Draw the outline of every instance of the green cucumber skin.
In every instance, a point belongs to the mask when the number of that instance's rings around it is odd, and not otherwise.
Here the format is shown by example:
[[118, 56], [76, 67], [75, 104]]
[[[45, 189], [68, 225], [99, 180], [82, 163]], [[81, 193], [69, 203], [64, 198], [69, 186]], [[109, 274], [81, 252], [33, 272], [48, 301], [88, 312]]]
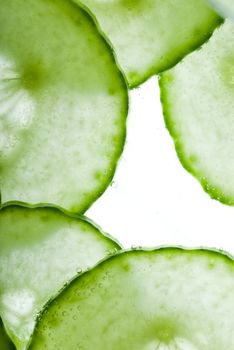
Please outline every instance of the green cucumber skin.
[[[231, 306], [233, 285], [234, 267], [233, 259], [230, 255], [217, 250], [195, 249], [190, 250], [179, 247], [164, 247], [154, 250], [138, 250], [121, 252], [99, 264], [93, 269], [74, 280], [52, 301], [46, 305], [44, 310], [38, 318], [37, 325], [28, 350], [50, 349], [54, 348], [66, 350], [75, 348], [89, 350], [93, 349], [98, 350], [157, 349], [176, 349], [177, 341], [183, 344], [182, 349], [232, 350], [234, 343], [232, 328], [234, 320], [232, 315], [226, 319], [220, 298], [228, 299], [227, 311]], [[230, 337], [220, 340], [222, 321], [228, 327], [227, 332]], [[206, 301], [212, 309], [206, 311], [204, 315], [193, 315], [193, 311], [200, 307], [202, 312], [207, 308]], [[161, 286], [164, 291], [154, 300], [147, 300], [154, 297]], [[198, 319], [204, 323], [212, 334], [202, 329]], [[161, 285], [162, 281], [171, 287], [167, 289]], [[218, 343], [209, 343], [212, 337]], [[179, 311], [181, 307], [184, 313], [181, 317]], [[164, 308], [172, 313], [168, 316]], [[217, 328], [213, 322], [213, 317], [217, 322]], [[169, 298], [167, 303], [164, 297], [165, 294]], [[206, 312], [208, 312], [210, 319], [206, 319]], [[193, 327], [197, 328], [193, 337]], [[171, 277], [174, 284], [169, 283]], [[129, 335], [128, 328], [133, 331]], [[211, 284], [217, 278], [217, 283]], [[177, 300], [179, 305], [176, 311]], [[171, 297], [173, 301], [170, 308]], [[192, 330], [188, 327], [190, 322]], [[160, 274], [165, 276], [160, 279]], [[159, 277], [155, 280], [157, 273]], [[178, 339], [174, 342], [177, 335]]]
[[0, 349], [3, 350], [15, 350], [15, 348], [13, 344], [6, 333], [6, 331], [5, 330], [2, 322], [0, 318]]
[[[159, 76], [160, 96], [164, 119], [166, 127], [174, 142], [175, 149], [178, 157], [181, 163], [185, 170], [186, 170], [199, 181], [204, 191], [209, 195], [211, 199], [217, 200], [223, 204], [230, 206], [234, 206], [234, 194], [232, 193], [229, 194], [228, 191], [223, 189], [222, 184], [209, 179], [209, 173], [208, 175], [201, 169], [200, 169], [194, 165], [194, 161], [188, 157], [188, 153], [185, 149], [184, 139], [183, 141], [184, 135], [180, 131], [179, 124], [176, 123], [176, 116], [173, 110], [173, 102], [170, 98], [170, 91], [173, 84], [174, 76], [174, 71], [189, 60], [194, 56], [200, 53], [208, 51], [209, 46], [213, 42], [215, 37], [219, 35], [226, 27], [232, 23], [227, 20], [221, 27], [217, 29], [213, 36], [209, 41], [202, 46], [202, 48], [196, 51], [189, 56], [176, 67], [173, 68], [173, 69], [163, 73]], [[201, 157], [200, 153], [197, 158]], [[204, 61], [206, 58], [204, 54]], [[211, 85], [210, 87], [211, 91], [212, 89]], [[225, 169], [222, 170], [225, 172]]]
[[232, 0], [208, 0], [218, 13], [222, 16], [226, 18], [230, 18], [230, 19], [234, 20], [234, 4]]
[[185, 153], [183, 144], [180, 140], [180, 136], [174, 127], [174, 123], [173, 118], [169, 111], [168, 107], [170, 104], [167, 97], [166, 89], [169, 82], [167, 77], [162, 74], [159, 78], [160, 94], [160, 98], [163, 112], [164, 120], [167, 129], [169, 133], [173, 140], [176, 152], [181, 164], [185, 170], [193, 176], [201, 185], [204, 191], [209, 195], [211, 199], [218, 200], [223, 204], [227, 205], [232, 206], [234, 205], [234, 199], [231, 197], [223, 195], [222, 189], [218, 189], [217, 186], [213, 187], [208, 180], [206, 180], [202, 173], [200, 173], [194, 169], [188, 158]]
[[[30, 198], [30, 194], [26, 194], [28, 186], [25, 184], [30, 182], [28, 178], [20, 179], [22, 174], [19, 176], [15, 173], [16, 181], [13, 181], [12, 175], [7, 173], [14, 173], [15, 166], [12, 170], [9, 160], [5, 161], [5, 157], [0, 158], [0, 181], [1, 185], [0, 190], [1, 202], [1, 206], [12, 204], [19, 204], [31, 206], [47, 206], [51, 205], [74, 213], [82, 214], [101, 196], [111, 182], [113, 177], [120, 157], [123, 151], [126, 137], [126, 121], [129, 107], [127, 85], [124, 77], [117, 65], [114, 54], [106, 40], [98, 33], [94, 21], [88, 13], [83, 9], [79, 7], [79, 13], [84, 17], [84, 21], [89, 28], [93, 38], [98, 44], [108, 57], [110, 68], [116, 83], [112, 85], [114, 91], [109, 93], [117, 96], [112, 99], [120, 99], [116, 103], [119, 107], [117, 120], [118, 124], [114, 121], [115, 113], [113, 110], [113, 125], [116, 124], [113, 128], [113, 139], [106, 149], [106, 157], [108, 157], [108, 163], [101, 172], [100, 169], [94, 170], [93, 184], [97, 183], [96, 187], [93, 185], [91, 189], [83, 187], [84, 189], [78, 196], [74, 190], [74, 194], [64, 199], [62, 198], [67, 196], [60, 193], [64, 192], [68, 193], [69, 184], [65, 192], [66, 177], [64, 177], [64, 184], [60, 184], [61, 190], [55, 189], [55, 195], [47, 195], [47, 193]], [[65, 1], [60, 0], [55, 3], [59, 5], [74, 8], [74, 14], [77, 10], [79, 6], [71, 2], [65, 6]], [[38, 90], [29, 84], [26, 86], [31, 89], [34, 95]], [[20, 183], [17, 189], [14, 194], [12, 188], [16, 186], [13, 183]], [[20, 147], [21, 153], [15, 155], [20, 159], [19, 155], [25, 154], [24, 150]], [[30, 149], [30, 141], [26, 147], [26, 151]], [[45, 181], [43, 184], [39, 184], [37, 188], [43, 188]], [[56, 187], [56, 182], [49, 187]], [[12, 177], [12, 183], [8, 182]], [[79, 182], [79, 176], [76, 181]], [[77, 166], [79, 169], [79, 161]], [[3, 3], [8, 0], [3, 0]], [[21, 180], [22, 188], [20, 186]], [[73, 168], [75, 163], [73, 162]]]
[[[74, 2], [83, 4], [83, 8], [96, 18], [96, 22], [100, 32], [112, 46], [120, 66], [126, 77], [130, 89], [135, 88], [154, 75], [160, 73], [173, 67], [187, 55], [199, 47], [210, 38], [213, 32], [224, 20], [208, 6], [206, 2], [202, 0], [198, 2], [187, 0], [184, 7], [190, 7], [190, 12], [195, 13], [201, 10], [201, 15], [207, 14], [207, 27], [201, 28], [204, 22], [194, 23], [192, 27], [188, 29], [193, 40], [187, 40], [185, 37], [172, 40], [170, 46], [168, 43], [168, 49], [163, 48], [155, 49], [155, 55], [151, 57], [150, 64], [149, 62], [137, 68], [138, 62], [145, 53], [150, 51], [149, 43], [153, 45], [153, 38], [148, 39], [150, 42], [144, 42], [145, 37], [152, 37], [152, 32], [161, 32], [164, 33], [155, 40], [156, 45], [168, 28], [168, 24], [164, 26], [161, 22], [157, 31], [153, 28], [147, 28], [148, 22], [146, 18], [151, 16], [151, 12], [160, 12], [160, 1], [162, 2], [163, 14], [167, 6], [168, 16], [172, 17], [170, 22], [172, 24], [177, 10], [177, 17], [183, 9], [180, 3], [176, 4], [172, 0], [156, 1], [151, 0], [134, 2], [130, 1], [115, 0], [110, 2], [101, 2], [97, 0], [73, 0]], [[171, 34], [177, 30], [182, 30], [182, 15], [176, 27], [172, 28]], [[119, 38], [122, 31], [126, 42], [127, 32], [129, 36], [128, 45], [122, 43]], [[133, 21], [129, 24], [131, 17], [136, 20], [136, 28], [134, 32], [132, 26]], [[142, 16], [142, 28], [137, 22]], [[159, 52], [161, 52], [161, 57], [154, 58]], [[140, 48], [145, 44], [144, 51]], [[142, 32], [137, 33], [140, 27]], [[178, 41], [177, 47], [173, 44]], [[167, 37], [162, 46], [166, 44]], [[158, 21], [155, 13], [155, 21]], [[185, 12], [184, 18], [188, 15]], [[129, 59], [132, 54], [133, 58]], [[173, 9], [170, 13], [170, 8]]]
[[[25, 350], [35, 323], [35, 317], [47, 301], [52, 297], [71, 279], [107, 256], [114, 253], [120, 249], [120, 245], [108, 235], [104, 233], [86, 217], [73, 215], [66, 215], [54, 208], [40, 208], [34, 209], [14, 206], [10, 206], [0, 210], [0, 314], [9, 335], [18, 350]], [[24, 300], [24, 304], [33, 302], [26, 315], [18, 309], [19, 300]], [[7, 279], [9, 268], [13, 272]], [[12, 322], [16, 318], [19, 323]]]

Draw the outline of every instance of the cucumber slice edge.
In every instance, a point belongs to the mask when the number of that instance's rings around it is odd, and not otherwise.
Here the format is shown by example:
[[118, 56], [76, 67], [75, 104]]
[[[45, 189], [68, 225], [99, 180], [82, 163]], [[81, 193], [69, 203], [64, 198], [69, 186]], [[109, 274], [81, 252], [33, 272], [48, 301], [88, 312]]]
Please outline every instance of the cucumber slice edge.
[[14, 345], [11, 341], [1, 319], [0, 317], [0, 344], [1, 350], [15, 350], [15, 346]]
[[[173, 106], [173, 101], [170, 101], [168, 96], [169, 88], [166, 87], [173, 81], [173, 69], [177, 69], [175, 67], [170, 71], [166, 71], [160, 74], [158, 78], [158, 82], [160, 90], [160, 98], [164, 120], [167, 129], [173, 141], [176, 153], [183, 168], [199, 182], [203, 189], [209, 196], [211, 199], [216, 200], [225, 205], [234, 206], [234, 196], [230, 195], [224, 194], [222, 188], [216, 184], [214, 184], [201, 172], [193, 166], [193, 158], [189, 159], [184, 150], [183, 139], [180, 135], [179, 131], [180, 130], [176, 131], [175, 123], [173, 120], [173, 108], [170, 107]], [[193, 52], [192, 51], [188, 57], [195, 55], [201, 50], [206, 50], [206, 46], [212, 41], [213, 36], [211, 36], [202, 46]], [[217, 33], [223, 29], [221, 28], [227, 24], [228, 20], [223, 19], [223, 25], [218, 26], [212, 35], [219, 34]], [[186, 57], [178, 64], [183, 64], [184, 60], [186, 63]]]
[[[169, 260], [173, 260], [173, 253], [175, 257], [181, 255], [181, 251], [184, 254], [188, 254], [188, 260], [192, 256], [197, 256], [200, 254], [203, 258], [203, 256], [208, 257], [207, 261], [209, 264], [207, 269], [212, 270], [215, 265], [216, 259], [223, 262], [230, 267], [230, 270], [233, 274], [234, 270], [234, 257], [226, 251], [220, 249], [212, 248], [199, 247], [195, 248], [188, 248], [181, 246], [161, 246], [154, 248], [142, 248], [142, 247], [120, 251], [110, 257], [104, 259], [94, 267], [86, 271], [81, 275], [75, 278], [63, 289], [60, 292], [55, 299], [50, 300], [50, 303], [47, 303], [44, 308], [38, 316], [36, 326], [32, 335], [29, 343], [28, 350], [34, 349], [34, 343], [36, 336], [34, 337], [37, 331], [38, 325], [43, 318], [46, 313], [48, 309], [53, 303], [57, 304], [56, 299], [62, 297], [64, 293], [66, 293], [67, 288], [72, 288], [74, 284], [78, 281], [78, 283], [82, 285], [82, 280], [85, 279], [87, 274], [91, 273], [93, 277], [98, 276], [98, 272], [103, 269], [107, 265], [115, 260], [131, 255], [135, 255], [136, 258], [142, 256], [150, 254], [160, 253]], [[121, 267], [127, 272], [129, 268], [127, 264]], [[117, 265], [121, 265], [121, 263]]]
[[173, 123], [173, 118], [169, 112], [170, 108], [167, 107], [169, 103], [167, 99], [167, 95], [165, 86], [167, 85], [168, 81], [168, 77], [166, 77], [167, 72], [166, 72], [159, 76], [160, 96], [164, 120], [167, 129], [173, 141], [175, 150], [181, 164], [185, 170], [197, 180], [202, 187], [204, 191], [208, 194], [211, 199], [216, 200], [225, 205], [230, 206], [234, 206], [234, 198], [231, 196], [224, 195], [222, 189], [216, 185], [212, 186], [211, 182], [203, 175], [194, 169], [192, 165], [193, 159], [189, 160], [184, 151], [184, 147], [182, 142], [180, 142], [180, 138], [174, 128]]
[[197, 41], [189, 45], [182, 53], [178, 53], [176, 57], [173, 58], [170, 63], [165, 62], [165, 65], [159, 65], [156, 61], [154, 65], [150, 65], [148, 69], [143, 74], [136, 71], [133, 78], [129, 77], [124, 68], [122, 68], [120, 63], [118, 63], [118, 55], [116, 54], [115, 47], [108, 35], [102, 27], [98, 19], [95, 14], [95, 10], [92, 12], [89, 7], [85, 2], [85, 0], [71, 0], [77, 4], [87, 11], [94, 20], [99, 32], [105, 39], [111, 47], [118, 66], [125, 78], [126, 83], [130, 90], [136, 88], [140, 85], [144, 83], [149, 79], [155, 75], [158, 75], [172, 68], [181, 61], [185, 57], [194, 51], [200, 48], [205, 42], [209, 40], [212, 35], [214, 30], [218, 28], [224, 22], [224, 18], [219, 14], [208, 4], [208, 6], [213, 12], [217, 14], [216, 19], [213, 24], [209, 29], [209, 31], [204, 32]]

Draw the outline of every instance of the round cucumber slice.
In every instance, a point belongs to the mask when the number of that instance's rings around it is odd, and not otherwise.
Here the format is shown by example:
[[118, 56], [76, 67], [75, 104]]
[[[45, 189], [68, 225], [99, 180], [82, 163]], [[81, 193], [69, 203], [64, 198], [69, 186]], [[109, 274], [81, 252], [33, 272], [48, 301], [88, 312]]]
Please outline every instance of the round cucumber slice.
[[87, 13], [76, 5], [64, 0], [1, 0], [0, 11], [1, 34], [0, 39], [0, 115], [1, 119], [0, 136], [0, 186], [2, 203], [19, 201], [33, 205], [42, 203], [53, 204], [73, 212], [84, 212], [96, 198], [100, 196], [110, 182], [123, 147], [125, 138], [125, 128], [128, 105], [127, 88], [123, 77], [117, 67], [111, 50], [97, 31], [95, 25]]
[[0, 318], [0, 349], [3, 350], [15, 350], [15, 348], [13, 344], [6, 333], [2, 322]]
[[234, 69], [234, 26], [231, 21], [225, 23], [220, 29], [215, 32], [211, 40], [200, 50], [190, 55], [180, 64], [171, 70], [162, 74], [160, 81], [161, 91], [161, 96], [166, 124], [174, 140], [176, 149], [183, 166], [197, 178], [211, 197], [230, 205], [234, 205], [234, 160], [233, 156], [234, 142], [234, 87], [233, 83]]
[[[154, 74], [156, 74], [173, 66], [185, 55], [202, 44], [212, 33], [215, 27], [222, 21], [206, 2], [206, 0], [122, 0], [82, 0], [81, 2], [94, 14], [100, 26], [101, 30], [112, 44], [120, 65], [126, 76], [130, 87], [132, 88], [138, 85]], [[76, 3], [81, 1], [75, 0]]]
[[39, 319], [29, 349], [34, 350], [69, 350], [73, 349], [94, 350], [127, 350], [131, 349], [140, 350], [164, 350], [168, 349], [177, 350], [233, 350], [234, 346], [233, 330], [234, 326], [234, 317], [231, 311], [234, 304], [234, 261], [218, 252], [201, 250], [188, 251], [177, 248], [162, 248], [154, 251], [131, 251], [112, 257], [95, 268], [74, 281], [53, 301], [48, 305]]
[[89, 268], [108, 255], [114, 253], [119, 249], [119, 245], [103, 234], [89, 222], [81, 218], [71, 217], [51, 208], [30, 209], [18, 207], [9, 207], [1, 210], [0, 215], [0, 313], [7, 331], [18, 350], [24, 350], [34, 327], [36, 316], [46, 302], [52, 297], [70, 280], [76, 275]]
[[216, 8], [219, 13], [225, 17], [234, 19], [234, 4], [233, 0], [209, 0], [212, 5]]

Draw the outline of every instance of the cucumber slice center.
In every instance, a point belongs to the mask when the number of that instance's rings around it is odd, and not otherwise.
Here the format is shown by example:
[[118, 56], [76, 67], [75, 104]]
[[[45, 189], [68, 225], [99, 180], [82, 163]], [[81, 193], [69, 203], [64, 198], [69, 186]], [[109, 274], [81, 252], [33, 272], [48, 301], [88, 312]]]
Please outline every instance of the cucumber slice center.
[[199, 350], [192, 342], [181, 335], [180, 328], [177, 326], [176, 321], [174, 323], [169, 317], [158, 321], [154, 328], [154, 332], [156, 340], [149, 343], [143, 349], [150, 350]]
[[22, 80], [22, 86], [28, 90], [32, 91], [39, 88], [42, 82], [42, 78], [43, 70], [42, 65], [39, 63], [34, 63], [28, 66], [27, 66], [22, 75], [21, 82]]
[[159, 345], [160, 343], [169, 345], [171, 343], [175, 341], [175, 336], [176, 330], [175, 332], [175, 327], [172, 326], [168, 320], [158, 324], [155, 329], [155, 332], [159, 341]]
[[[26, 73], [24, 78], [14, 64], [10, 60], [3, 56], [0, 56], [0, 70], [1, 74], [0, 79], [0, 132], [1, 135], [0, 140], [0, 158], [5, 162], [13, 161], [11, 157], [18, 148], [21, 142], [20, 142], [23, 137], [24, 132], [31, 124], [34, 106], [34, 102], [28, 91], [29, 80], [33, 81], [32, 74]], [[31, 75], [30, 79], [29, 79], [29, 75]], [[32, 82], [30, 84], [32, 87]]]

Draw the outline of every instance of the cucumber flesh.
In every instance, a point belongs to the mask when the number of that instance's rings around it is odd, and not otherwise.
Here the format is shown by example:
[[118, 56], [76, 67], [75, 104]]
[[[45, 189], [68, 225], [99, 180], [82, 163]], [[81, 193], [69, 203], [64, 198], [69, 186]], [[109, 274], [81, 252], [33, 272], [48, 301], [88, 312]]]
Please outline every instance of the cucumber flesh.
[[[112, 44], [119, 63], [127, 78], [128, 84], [132, 88], [138, 85], [151, 76], [167, 69], [176, 64], [180, 59], [203, 43], [212, 33], [215, 27], [222, 21], [205, 0], [119, 0], [82, 0], [81, 2], [93, 13], [97, 20], [101, 30]], [[81, 1], [75, 0], [76, 3]]]
[[210, 2], [219, 13], [223, 16], [227, 18], [232, 18], [230, 19], [234, 20], [234, 4], [233, 0], [209, 0]]
[[15, 348], [13, 344], [6, 333], [2, 322], [0, 318], [0, 350], [15, 350]]
[[92, 224], [80, 218], [71, 217], [51, 208], [30, 209], [18, 207], [9, 207], [1, 210], [0, 216], [0, 314], [8, 333], [18, 350], [24, 350], [27, 344], [34, 327], [36, 316], [46, 302], [57, 293], [66, 283], [76, 275], [89, 268], [108, 255], [118, 250], [120, 246], [102, 233]]
[[224, 25], [214, 33], [209, 42], [200, 50], [191, 54], [180, 64], [171, 70], [162, 74], [160, 81], [161, 97], [166, 124], [174, 140], [176, 149], [183, 166], [197, 178], [210, 196], [226, 204], [234, 205], [234, 159], [233, 155], [234, 145], [234, 61], [234, 24], [229, 20]]
[[200, 250], [184, 250], [177, 248], [162, 248], [154, 251], [132, 251], [115, 256], [102, 263], [91, 271], [74, 280], [55, 300], [48, 304], [38, 321], [29, 349], [34, 350], [69, 350], [73, 349], [98, 350], [127, 350], [131, 349], [140, 350], [178, 350], [234, 350], [234, 316], [232, 312], [234, 301], [234, 261], [219, 252]]
[[111, 181], [118, 159], [123, 149], [128, 100], [126, 84], [116, 64], [110, 48], [97, 31], [95, 25], [88, 14], [76, 5], [64, 0], [1, 0], [0, 11], [1, 34], [0, 39], [0, 116], [1, 120], [0, 135], [0, 180], [1, 200], [3, 204], [11, 202], [23, 202], [33, 205], [46, 203], [61, 207], [73, 212], [84, 212], [105, 189]]

